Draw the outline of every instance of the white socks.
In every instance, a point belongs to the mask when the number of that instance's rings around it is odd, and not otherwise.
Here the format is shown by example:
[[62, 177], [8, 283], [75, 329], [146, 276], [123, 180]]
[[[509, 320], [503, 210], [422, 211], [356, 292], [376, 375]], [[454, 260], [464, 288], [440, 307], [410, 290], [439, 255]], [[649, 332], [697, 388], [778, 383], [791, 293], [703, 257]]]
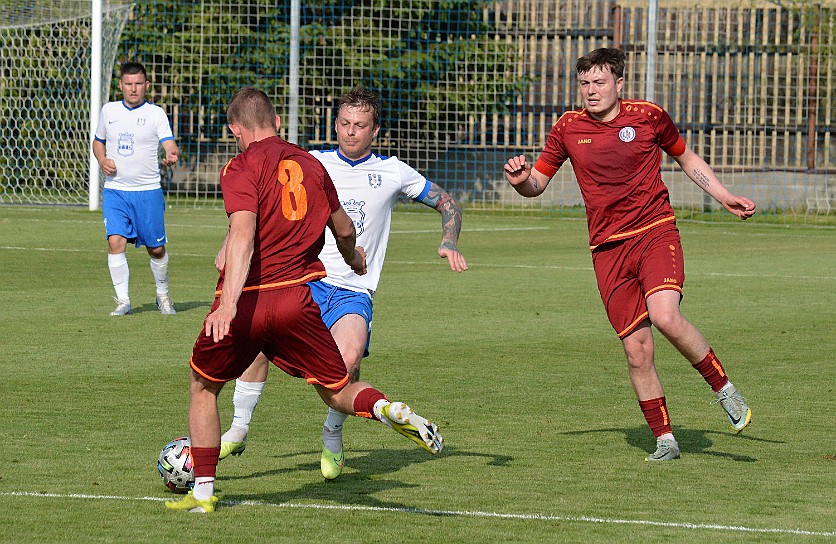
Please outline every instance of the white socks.
[[324, 424], [326, 428], [332, 431], [337, 432], [341, 431], [343, 425], [349, 416], [349, 415], [338, 411], [333, 409], [329, 407], [328, 415], [326, 419]]
[[[108, 265], [113, 285], [116, 292], [116, 297], [121, 301], [129, 301], [129, 277], [130, 275], [126, 253], [120, 253], [118, 254], [108, 254]], [[150, 258], [150, 265], [155, 281], [157, 295], [167, 295], [169, 291], [168, 276], [168, 269], [169, 257], [167, 253], [164, 257], [160, 259]]]
[[116, 294], [117, 299], [121, 301], [129, 302], [129, 270], [128, 263], [125, 252], [117, 254], [108, 254], [108, 265], [112, 281]]
[[391, 404], [389, 400], [383, 399], [379, 399], [374, 405], [373, 409], [375, 417], [386, 425], [392, 427], [388, 419], [382, 415], [381, 411], [384, 406]]
[[201, 501], [210, 499], [214, 492], [214, 485], [215, 477], [197, 477], [195, 480], [195, 484], [193, 490], [193, 494], [194, 498]]
[[724, 391], [734, 387], [732, 383], [729, 380], [721, 389], [720, 391], [716, 392], [715, 393], [715, 394], [717, 398], [721, 398]]
[[169, 256], [167, 252], [161, 259], [150, 258], [150, 265], [155, 281], [157, 295], [166, 295], [169, 293], [168, 270]]
[[233, 421], [231, 427], [222, 437], [222, 441], [229, 442], [243, 442], [246, 438], [253, 413], [262, 393], [265, 382], [245, 382], [238, 379], [236, 383], [233, 397], [234, 409]]
[[335, 410], [329, 407], [328, 415], [324, 424], [322, 439], [325, 446], [330, 452], [338, 453], [342, 448], [342, 427], [349, 415]]
[[671, 433], [666, 433], [662, 435], [660, 435], [657, 439], [657, 441], [664, 440], [672, 440], [676, 442], [674, 435]]

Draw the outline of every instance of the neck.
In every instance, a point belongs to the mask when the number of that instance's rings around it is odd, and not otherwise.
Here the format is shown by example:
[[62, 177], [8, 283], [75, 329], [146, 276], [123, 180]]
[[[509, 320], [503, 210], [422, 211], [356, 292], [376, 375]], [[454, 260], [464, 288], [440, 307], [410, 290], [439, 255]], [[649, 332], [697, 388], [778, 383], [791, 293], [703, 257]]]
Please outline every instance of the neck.
[[595, 119], [603, 122], [607, 122], [612, 120], [617, 117], [620, 112], [620, 104], [621, 102], [619, 98], [614, 105], [608, 111], [597, 114], [592, 113], [588, 112], [591, 117]]

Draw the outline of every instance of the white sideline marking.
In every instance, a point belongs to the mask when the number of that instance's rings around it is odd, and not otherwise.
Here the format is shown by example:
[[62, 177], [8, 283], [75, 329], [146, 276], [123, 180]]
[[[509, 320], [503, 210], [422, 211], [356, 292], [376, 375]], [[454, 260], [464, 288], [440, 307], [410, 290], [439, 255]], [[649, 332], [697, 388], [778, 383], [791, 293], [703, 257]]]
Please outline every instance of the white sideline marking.
[[[346, 505], [303, 504], [289, 503], [273, 503], [258, 501], [225, 501], [225, 504], [285, 508], [378, 512], [409, 513], [439, 516], [510, 519], [517, 520], [550, 521], [627, 525], [635, 525], [700, 530], [716, 530], [738, 532], [832, 537], [836, 535], [836, 531], [812, 531], [801, 529], [759, 528], [714, 524], [703, 524], [608, 518], [589, 516], [568, 516], [533, 514], [525, 514], [473, 511], [436, 510], [432, 509]], [[0, 492], [0, 496], [97, 500], [142, 501], [164, 501], [169, 499], [157, 497], [133, 497], [113, 495], [67, 494], [24, 492]]]

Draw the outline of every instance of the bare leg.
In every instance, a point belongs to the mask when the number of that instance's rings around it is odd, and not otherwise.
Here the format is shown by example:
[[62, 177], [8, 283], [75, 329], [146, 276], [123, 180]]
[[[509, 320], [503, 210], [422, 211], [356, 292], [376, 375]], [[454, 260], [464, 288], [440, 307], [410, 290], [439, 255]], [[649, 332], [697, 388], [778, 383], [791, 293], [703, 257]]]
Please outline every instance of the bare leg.
[[627, 357], [629, 375], [638, 400], [646, 400], [661, 397], [664, 393], [662, 385], [655, 367], [654, 358], [654, 343], [650, 323], [645, 321], [629, 335], [622, 339], [624, 351]]
[[218, 410], [217, 397], [224, 384], [209, 381], [192, 371], [190, 381], [189, 426], [192, 446], [205, 448], [216, 447], [220, 446], [220, 420]]
[[692, 365], [698, 363], [708, 354], [710, 347], [698, 329], [681, 314], [679, 304], [681, 296], [677, 291], [665, 290], [654, 293], [647, 299], [647, 303], [650, 321]]

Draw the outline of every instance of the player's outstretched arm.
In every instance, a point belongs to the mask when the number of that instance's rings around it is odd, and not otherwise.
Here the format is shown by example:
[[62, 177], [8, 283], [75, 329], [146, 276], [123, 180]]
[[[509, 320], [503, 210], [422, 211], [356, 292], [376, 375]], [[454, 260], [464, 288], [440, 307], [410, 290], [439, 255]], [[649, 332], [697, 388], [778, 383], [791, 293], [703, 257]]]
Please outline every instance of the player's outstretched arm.
[[437, 252], [439, 256], [448, 260], [451, 270], [458, 272], [462, 272], [468, 269], [467, 262], [458, 249], [457, 245], [462, 225], [461, 209], [450, 195], [434, 182], [430, 182], [430, 188], [427, 194], [420, 202], [434, 209], [441, 214], [442, 222], [442, 241]]
[[687, 148], [683, 154], [674, 158], [689, 178], [707, 193], [724, 206], [726, 210], [744, 220], [752, 216], [756, 210], [756, 206], [750, 199], [732, 194], [719, 180], [709, 165], [691, 150]]
[[356, 274], [363, 275], [366, 273], [366, 255], [364, 249], [359, 246], [355, 246], [356, 240], [356, 231], [353, 222], [344, 209], [341, 207], [332, 213], [327, 223], [328, 227], [334, 236], [337, 247], [346, 263], [351, 267]]
[[205, 336], [212, 336], [214, 341], [218, 342], [229, 333], [230, 325], [237, 313], [237, 304], [248, 276], [253, 252], [256, 227], [256, 214], [248, 211], [239, 211], [229, 215], [230, 227], [226, 242], [225, 273], [219, 304], [216, 310], [207, 316], [205, 323]]
[[550, 181], [549, 177], [535, 169], [527, 162], [524, 155], [519, 155], [510, 158], [506, 163], [504, 167], [505, 178], [520, 195], [527, 197], [536, 197], [543, 193]]

